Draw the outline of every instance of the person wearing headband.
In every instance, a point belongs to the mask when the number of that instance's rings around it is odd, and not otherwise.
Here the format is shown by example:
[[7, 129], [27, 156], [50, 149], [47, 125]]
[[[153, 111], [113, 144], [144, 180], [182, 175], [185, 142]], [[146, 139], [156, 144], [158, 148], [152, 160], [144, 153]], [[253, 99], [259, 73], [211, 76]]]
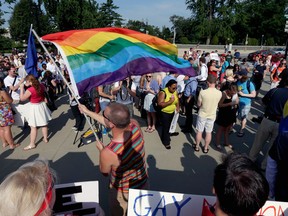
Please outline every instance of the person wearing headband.
[[27, 163], [23, 165], [17, 170], [8, 175], [5, 179], [0, 186], [0, 215], [11, 216], [23, 215], [36, 216], [52, 216], [52, 210], [55, 200], [55, 194], [54, 185], [56, 178], [54, 171], [49, 167], [47, 161], [37, 159], [35, 161]]

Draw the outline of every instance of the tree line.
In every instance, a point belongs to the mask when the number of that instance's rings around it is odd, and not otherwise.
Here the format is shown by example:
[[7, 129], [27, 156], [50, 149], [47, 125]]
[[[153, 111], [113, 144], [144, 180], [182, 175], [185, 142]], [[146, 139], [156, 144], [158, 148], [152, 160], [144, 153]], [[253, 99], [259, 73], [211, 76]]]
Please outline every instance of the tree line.
[[170, 22], [174, 25], [171, 29], [165, 26], [159, 27], [151, 25], [143, 20], [131, 20], [125, 21], [117, 11], [120, 8], [114, 4], [113, 0], [108, 0], [104, 3], [100, 4], [95, 0], [0, 0], [0, 6], [6, 4], [10, 5], [12, 12], [9, 25], [11, 40], [2, 36], [5, 31], [3, 27], [5, 21], [3, 17], [5, 11], [0, 11], [0, 49], [11, 48], [16, 41], [21, 43], [27, 40], [31, 23], [34, 29], [40, 36], [55, 32], [77, 29], [96, 28], [111, 26], [123, 27], [157, 36], [171, 42], [173, 41], [174, 31], [176, 32], [175, 42], [185, 44], [193, 43], [208, 44], [227, 44], [231, 43], [236, 44], [261, 45], [284, 45], [288, 34], [284, 34], [285, 18], [285, 6], [287, 6], [287, 0], [185, 0], [187, 10], [191, 10], [191, 16], [186, 18], [176, 14], [170, 16]]

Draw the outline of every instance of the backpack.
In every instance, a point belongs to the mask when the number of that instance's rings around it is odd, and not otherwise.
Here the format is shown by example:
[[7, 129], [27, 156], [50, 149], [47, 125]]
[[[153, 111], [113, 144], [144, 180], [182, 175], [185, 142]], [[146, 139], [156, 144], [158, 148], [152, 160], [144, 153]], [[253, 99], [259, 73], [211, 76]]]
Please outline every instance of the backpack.
[[[154, 96], [154, 98], [152, 100], [152, 104], [154, 109], [155, 109], [156, 112], [160, 112], [162, 108], [158, 105], [158, 96], [160, 92], [160, 91]], [[165, 97], [166, 99], [166, 95], [165, 91], [161, 90], [163, 93], [164, 91]]]
[[[249, 80], [251, 79], [248, 79], [246, 85], [248, 91], [250, 95], [251, 91], [251, 88], [250, 90], [251, 83], [255, 86], [253, 82], [251, 81]], [[254, 98], [255, 98], [255, 97], [254, 96]]]

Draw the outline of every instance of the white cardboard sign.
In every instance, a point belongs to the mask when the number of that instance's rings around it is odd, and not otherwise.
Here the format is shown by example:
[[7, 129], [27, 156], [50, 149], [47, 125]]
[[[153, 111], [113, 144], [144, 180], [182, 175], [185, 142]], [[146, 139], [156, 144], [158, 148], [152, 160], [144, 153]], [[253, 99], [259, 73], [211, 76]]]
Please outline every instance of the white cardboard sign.
[[[195, 195], [187, 194], [174, 193], [151, 191], [145, 190], [129, 189], [128, 214], [128, 216], [176, 216], [188, 216], [192, 215], [199, 216], [204, 215], [202, 211], [206, 206], [211, 207], [215, 206], [216, 197], [210, 196]], [[267, 201], [263, 207], [259, 211], [257, 215], [268, 216], [283, 216], [288, 215], [288, 203], [284, 202]]]
[[55, 185], [56, 199], [53, 209], [54, 211], [54, 215], [85, 215], [89, 216], [102, 215], [102, 211], [99, 204], [99, 185], [98, 181], [88, 181], [86, 182], [79, 182], [64, 184]]

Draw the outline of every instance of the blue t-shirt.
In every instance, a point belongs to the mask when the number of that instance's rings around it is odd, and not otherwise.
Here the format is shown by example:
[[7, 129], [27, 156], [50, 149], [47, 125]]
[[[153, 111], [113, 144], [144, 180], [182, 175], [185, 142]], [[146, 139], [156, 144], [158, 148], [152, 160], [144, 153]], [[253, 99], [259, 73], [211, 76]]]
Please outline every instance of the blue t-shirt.
[[225, 61], [222, 66], [221, 71], [221, 73], [224, 73], [229, 65], [230, 65], [228, 61]]
[[[238, 91], [240, 91], [244, 93], [245, 94], [249, 94], [253, 91], [255, 91], [255, 87], [253, 83], [250, 80], [250, 93], [248, 90], [247, 85], [247, 81], [249, 80], [246, 81], [242, 83], [241, 81], [237, 81], [237, 85]], [[240, 106], [249, 105], [251, 104], [251, 98], [239, 96], [239, 104]]]

